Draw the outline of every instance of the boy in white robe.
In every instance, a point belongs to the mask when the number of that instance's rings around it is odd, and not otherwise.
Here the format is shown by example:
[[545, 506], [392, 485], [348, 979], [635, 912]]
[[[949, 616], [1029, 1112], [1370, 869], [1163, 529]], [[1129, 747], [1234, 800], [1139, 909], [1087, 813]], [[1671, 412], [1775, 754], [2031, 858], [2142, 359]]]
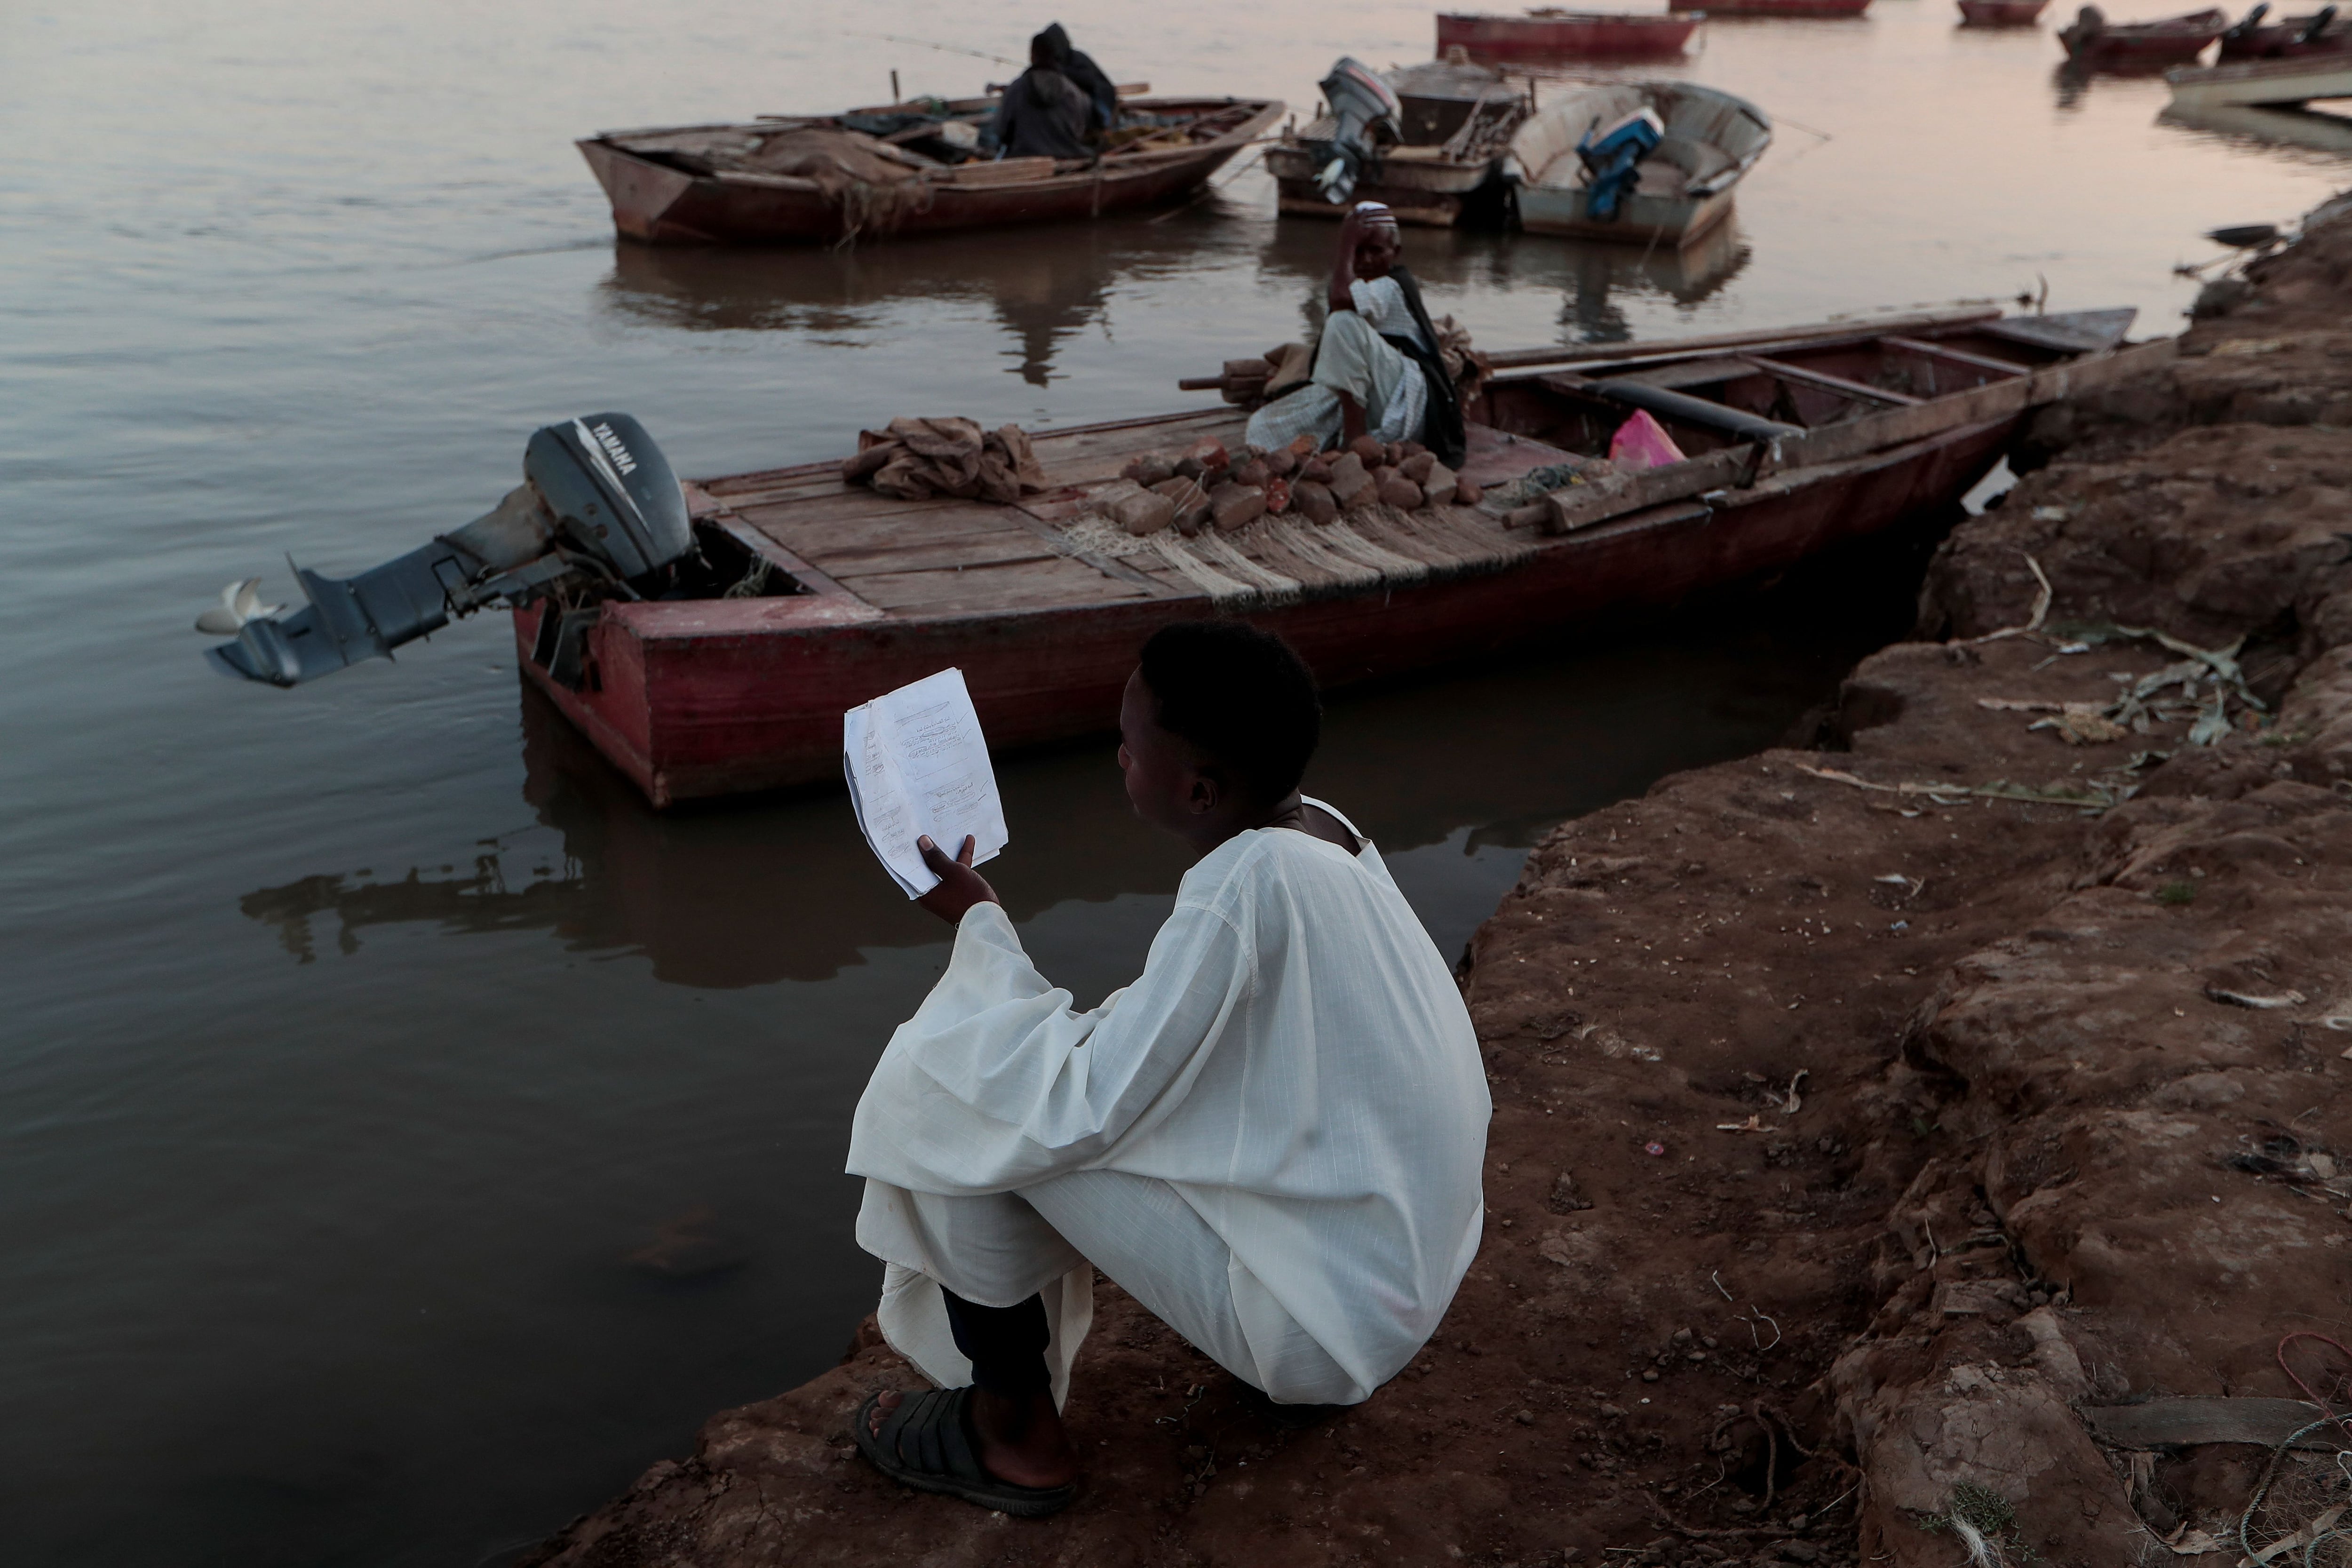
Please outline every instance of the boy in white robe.
[[866, 1458], [903, 1482], [1019, 1514], [1051, 1513], [1072, 1496], [1076, 1463], [1058, 1414], [1098, 1268], [1202, 1352], [1283, 1407], [1357, 1404], [1402, 1369], [1434, 1331], [1478, 1245], [1483, 1217], [1480, 1178], [1490, 1106], [1475, 1036], [1450, 972], [1370, 845], [1342, 817], [1297, 791], [1320, 728], [1312, 677], [1281, 639], [1235, 622], [1166, 626], [1148, 642], [1122, 703], [1119, 760], [1137, 815], [1184, 839], [1200, 854], [1137, 982], [1087, 1012], [1035, 972], [988, 884], [961, 858], [924, 847], [940, 884], [919, 901], [959, 926], [949, 970], [885, 1052], [856, 1112], [847, 1169], [868, 1179], [858, 1239], [888, 1264], [879, 1319], [887, 1340], [942, 1386], [929, 1394], [876, 1395], [852, 1423]]

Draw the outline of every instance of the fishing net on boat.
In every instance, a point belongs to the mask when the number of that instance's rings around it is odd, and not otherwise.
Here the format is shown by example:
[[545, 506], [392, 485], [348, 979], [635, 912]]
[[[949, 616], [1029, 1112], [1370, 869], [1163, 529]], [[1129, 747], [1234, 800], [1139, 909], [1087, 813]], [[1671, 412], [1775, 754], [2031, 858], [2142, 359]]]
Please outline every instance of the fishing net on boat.
[[929, 207], [936, 190], [932, 183], [919, 177], [930, 164], [889, 143], [857, 132], [823, 127], [802, 127], [768, 137], [757, 150], [740, 160], [748, 171], [811, 179], [841, 211], [844, 239], [871, 232], [887, 232], [908, 215]]
[[801, 127], [767, 137], [758, 148], [740, 160], [749, 171], [810, 179], [835, 199], [851, 184], [884, 185], [912, 180], [923, 167], [887, 143], [858, 132], [821, 127]]

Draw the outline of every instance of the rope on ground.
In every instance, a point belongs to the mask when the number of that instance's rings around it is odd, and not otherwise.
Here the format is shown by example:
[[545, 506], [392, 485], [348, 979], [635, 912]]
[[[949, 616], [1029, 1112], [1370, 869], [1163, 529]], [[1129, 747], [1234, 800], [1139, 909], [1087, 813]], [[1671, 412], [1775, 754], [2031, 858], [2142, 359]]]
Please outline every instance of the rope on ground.
[[[2280, 1464], [2298, 1441], [2319, 1429], [2337, 1423], [2338, 1418], [2331, 1414], [2297, 1429], [2273, 1449], [2260, 1481], [2241, 1517], [2237, 1530], [2238, 1542], [2248, 1561], [2259, 1567], [2302, 1542], [2306, 1531], [2301, 1528], [2258, 1552], [2249, 1539], [2252, 1524], [2276, 1479]], [[2347, 1510], [2341, 1505], [2324, 1513], [2312, 1522], [2310, 1544], [2315, 1546], [2322, 1533], [2336, 1533], [2331, 1528]], [[2306, 1552], [2305, 1560], [2307, 1564], [2311, 1558]]]

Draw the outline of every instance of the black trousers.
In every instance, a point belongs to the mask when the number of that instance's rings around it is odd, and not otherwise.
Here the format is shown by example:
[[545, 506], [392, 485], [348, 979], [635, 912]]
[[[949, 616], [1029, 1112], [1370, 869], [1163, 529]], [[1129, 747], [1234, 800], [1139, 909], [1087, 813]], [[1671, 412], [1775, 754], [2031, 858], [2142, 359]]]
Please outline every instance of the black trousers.
[[1045, 1355], [1051, 1333], [1041, 1297], [1034, 1295], [1009, 1308], [989, 1308], [970, 1302], [940, 1287], [956, 1346], [972, 1363], [975, 1385], [1000, 1396], [1025, 1398], [1051, 1385]]

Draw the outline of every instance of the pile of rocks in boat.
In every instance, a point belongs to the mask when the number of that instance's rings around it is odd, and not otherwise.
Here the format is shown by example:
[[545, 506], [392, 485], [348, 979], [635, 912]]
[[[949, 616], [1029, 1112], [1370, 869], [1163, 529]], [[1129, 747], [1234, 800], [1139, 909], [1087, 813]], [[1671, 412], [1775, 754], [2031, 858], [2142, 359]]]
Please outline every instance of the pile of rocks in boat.
[[1480, 488], [1443, 465], [1429, 449], [1412, 441], [1384, 443], [1365, 435], [1342, 448], [1319, 452], [1314, 437], [1302, 435], [1287, 447], [1269, 451], [1248, 447], [1238, 463], [1214, 437], [1203, 437], [1173, 458], [1150, 453], [1129, 460], [1116, 481], [1094, 498], [1098, 511], [1132, 535], [1149, 535], [1171, 527], [1190, 537], [1209, 529], [1230, 533], [1267, 514], [1295, 513], [1318, 527], [1332, 523], [1347, 511], [1380, 504], [1407, 511], [1433, 504], [1476, 505]]

